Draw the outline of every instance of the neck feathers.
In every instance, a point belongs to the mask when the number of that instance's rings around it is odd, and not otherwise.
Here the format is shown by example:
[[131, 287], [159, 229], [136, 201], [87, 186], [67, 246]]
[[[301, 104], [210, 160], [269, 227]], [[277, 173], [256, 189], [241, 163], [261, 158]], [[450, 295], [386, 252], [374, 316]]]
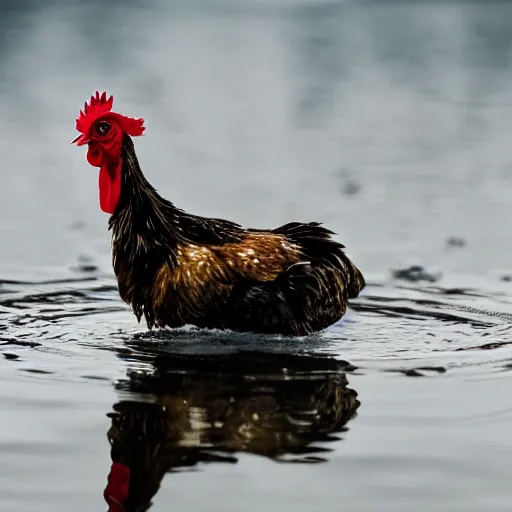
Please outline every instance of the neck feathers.
[[141, 260], [145, 266], [149, 256], [153, 259], [159, 256], [159, 266], [166, 261], [172, 264], [175, 259], [175, 248], [182, 238], [180, 222], [180, 212], [172, 203], [162, 198], [143, 175], [135, 151], [133, 142], [129, 136], [125, 134], [122, 151], [122, 187], [119, 203], [109, 222], [109, 227], [112, 231], [113, 241], [114, 268], [118, 259], [137, 265], [137, 260]]

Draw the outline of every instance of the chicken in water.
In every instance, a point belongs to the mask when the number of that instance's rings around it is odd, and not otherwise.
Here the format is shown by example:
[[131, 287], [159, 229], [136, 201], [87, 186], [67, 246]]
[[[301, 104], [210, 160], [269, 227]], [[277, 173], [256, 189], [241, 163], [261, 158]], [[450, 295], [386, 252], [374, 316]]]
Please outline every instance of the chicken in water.
[[88, 144], [87, 159], [92, 166], [99, 168], [99, 200], [101, 209], [110, 215], [109, 228], [112, 232], [113, 265], [121, 298], [132, 307], [139, 322], [143, 315], [149, 328], [160, 327], [174, 328], [189, 325], [205, 328], [298, 336], [306, 335], [323, 329], [337, 322], [345, 314], [348, 299], [357, 297], [365, 285], [363, 275], [344, 252], [344, 246], [331, 238], [332, 232], [316, 222], [292, 222], [273, 229], [246, 229], [234, 222], [189, 214], [160, 196], [143, 175], [136, 155], [132, 138], [144, 134], [144, 120], [127, 117], [112, 111], [113, 98], [96, 92], [77, 119], [76, 128], [81, 133], [73, 142], [80, 146]]

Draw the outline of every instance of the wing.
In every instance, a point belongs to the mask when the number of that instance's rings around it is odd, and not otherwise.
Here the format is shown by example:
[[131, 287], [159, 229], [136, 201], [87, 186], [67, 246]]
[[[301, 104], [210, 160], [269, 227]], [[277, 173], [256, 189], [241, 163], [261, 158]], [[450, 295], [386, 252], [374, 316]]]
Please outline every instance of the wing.
[[269, 231], [251, 229], [244, 231], [240, 241], [231, 241], [226, 243], [209, 245], [189, 242], [179, 245], [177, 249], [177, 266], [165, 272], [167, 280], [174, 281], [174, 287], [197, 285], [201, 287], [210, 282], [221, 284], [234, 283], [240, 279], [266, 282], [275, 280], [293, 266], [301, 264], [326, 265], [347, 275], [347, 282], [351, 283], [349, 295], [357, 294], [365, 284], [361, 274], [344, 252], [342, 244], [332, 239], [333, 232], [316, 222], [306, 223], [292, 222]]
[[219, 245], [202, 245], [190, 243], [181, 244], [177, 250], [177, 264], [175, 268], [169, 270], [169, 277], [174, 281], [176, 287], [182, 285], [191, 286], [195, 283], [199, 285], [204, 285], [210, 282], [221, 284], [233, 283], [240, 279], [248, 279], [266, 282], [274, 280], [291, 265], [305, 259], [298, 245], [288, 241], [285, 236], [268, 232], [252, 233], [247, 232], [241, 242], [226, 243]]
[[176, 252], [176, 265], [171, 268], [168, 264], [162, 264], [155, 275], [152, 290], [152, 310], [160, 312], [156, 314], [158, 324], [174, 326], [198, 320], [216, 316], [210, 311], [222, 310], [222, 305], [227, 303], [234, 289], [254, 283], [264, 284], [273, 282], [294, 264], [301, 261], [304, 257], [299, 247], [291, 243], [282, 235], [267, 233], [246, 233], [242, 241], [217, 245], [203, 245], [188, 243], [178, 245]]

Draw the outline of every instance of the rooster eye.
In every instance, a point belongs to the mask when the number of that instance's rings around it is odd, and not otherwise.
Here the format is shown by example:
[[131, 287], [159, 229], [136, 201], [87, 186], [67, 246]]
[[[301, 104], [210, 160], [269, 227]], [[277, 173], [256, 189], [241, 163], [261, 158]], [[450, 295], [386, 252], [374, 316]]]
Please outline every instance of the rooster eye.
[[106, 121], [100, 121], [96, 126], [96, 130], [99, 135], [105, 135], [110, 131], [111, 127], [110, 123], [109, 123]]

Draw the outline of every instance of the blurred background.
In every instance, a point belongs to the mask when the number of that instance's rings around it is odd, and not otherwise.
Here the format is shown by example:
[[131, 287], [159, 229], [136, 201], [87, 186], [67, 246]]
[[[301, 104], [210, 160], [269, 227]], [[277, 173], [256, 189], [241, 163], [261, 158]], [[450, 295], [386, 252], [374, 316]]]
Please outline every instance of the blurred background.
[[[108, 413], [119, 396], [111, 383], [151, 359], [144, 344], [133, 344], [132, 335], [144, 331], [118, 297], [112, 270], [107, 216], [98, 208], [97, 171], [86, 163], [85, 150], [71, 145], [78, 111], [96, 90], [112, 93], [116, 112], [145, 119], [147, 130], [134, 144], [144, 173], [161, 194], [192, 214], [228, 218], [250, 227], [273, 227], [289, 221], [321, 221], [334, 230], [368, 280], [368, 288], [341, 325], [327, 332], [314, 347], [361, 368], [348, 378], [362, 405], [344, 441], [332, 444], [331, 462], [323, 465], [270, 465], [266, 460], [244, 454], [236, 466], [217, 465], [165, 479], [153, 509], [224, 510], [330, 510], [365, 511], [438, 510], [510, 511], [511, 409], [506, 390], [510, 385], [512, 238], [509, 225], [512, 185], [512, 3], [504, 1], [336, 0], [0, 0], [0, 354], [0, 499], [0, 509], [8, 512], [105, 510], [102, 494], [111, 461], [107, 439]], [[179, 341], [199, 353], [216, 345], [214, 337]], [[221, 347], [249, 345], [263, 352], [269, 348], [255, 340], [223, 339]], [[136, 404], [158, 394], [147, 384], [142, 393], [129, 387]], [[257, 370], [233, 357], [242, 376]], [[275, 373], [300, 363], [274, 360]], [[188, 374], [172, 357], [165, 368]], [[324, 371], [325, 364], [315, 360], [308, 372]], [[288, 349], [296, 355], [312, 346], [292, 345]], [[271, 432], [281, 434], [285, 427], [272, 423]], [[269, 456], [262, 444], [251, 452]]]
[[[254, 227], [274, 226], [290, 220], [320, 220], [331, 226], [366, 273], [384, 274], [393, 266], [415, 263], [439, 267], [446, 271], [493, 274], [508, 269], [512, 242], [506, 221], [512, 184], [512, 161], [508, 143], [512, 93], [511, 78], [512, 7], [508, 2], [320, 1], [288, 0], [242, 2], [233, 0], [187, 1], [1, 1], [0, 149], [3, 157], [0, 197], [0, 261], [15, 271], [69, 266], [82, 252], [110, 266], [110, 248], [105, 215], [98, 209], [97, 172], [86, 164], [84, 151], [68, 144], [75, 136], [74, 120], [85, 100], [98, 89], [114, 94], [116, 110], [146, 120], [147, 134], [135, 142], [143, 170], [160, 192], [183, 208], [202, 215], [223, 216]], [[447, 239], [463, 238], [468, 250], [448, 251]]]

